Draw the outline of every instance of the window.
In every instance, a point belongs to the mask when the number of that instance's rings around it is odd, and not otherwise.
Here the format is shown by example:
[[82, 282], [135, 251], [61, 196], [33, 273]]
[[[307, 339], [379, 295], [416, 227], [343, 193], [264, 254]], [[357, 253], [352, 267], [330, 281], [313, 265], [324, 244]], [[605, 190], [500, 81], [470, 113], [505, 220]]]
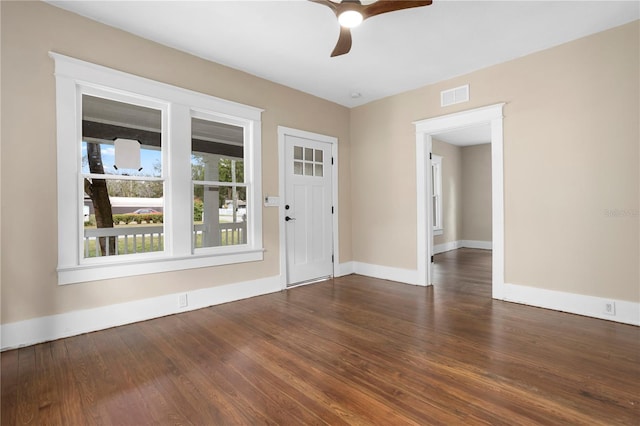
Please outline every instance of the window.
[[228, 120], [224, 120], [204, 114], [195, 114], [192, 118], [192, 142], [191, 163], [194, 200], [193, 199], [194, 229], [193, 247], [196, 252], [205, 252], [207, 248], [246, 244], [247, 217], [247, 193], [248, 187], [244, 174], [244, 140], [245, 128]]
[[57, 54], [51, 53], [56, 66], [58, 177], [58, 275], [60, 284], [259, 260], [263, 258], [261, 222], [260, 142], [261, 110], [109, 69]]
[[[136, 105], [130, 102], [141, 102], [121, 95], [117, 96], [108, 92], [85, 88], [81, 90], [81, 121], [82, 136], [80, 140], [81, 160], [80, 168], [83, 193], [83, 207], [89, 208], [89, 216], [83, 219], [82, 259], [93, 259], [97, 261], [104, 256], [117, 256], [164, 251], [163, 237], [164, 183], [163, 173], [162, 126], [163, 105], [145, 101], [146, 106]], [[95, 95], [116, 96], [118, 101]]]
[[434, 235], [443, 235], [443, 212], [442, 189], [442, 157], [437, 155], [432, 155], [432, 178], [433, 216], [433, 227]]

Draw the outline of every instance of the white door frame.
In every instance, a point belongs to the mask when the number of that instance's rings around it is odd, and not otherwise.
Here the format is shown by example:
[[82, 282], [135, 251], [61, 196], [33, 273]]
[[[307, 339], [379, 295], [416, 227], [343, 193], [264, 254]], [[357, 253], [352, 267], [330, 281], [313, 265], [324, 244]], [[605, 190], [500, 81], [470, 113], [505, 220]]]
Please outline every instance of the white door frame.
[[417, 196], [417, 238], [418, 284], [425, 286], [432, 284], [430, 259], [433, 254], [433, 228], [431, 186], [431, 161], [428, 154], [432, 152], [432, 135], [457, 129], [485, 124], [491, 125], [492, 191], [492, 297], [496, 299], [503, 299], [505, 294], [504, 269], [504, 173], [503, 150], [503, 103], [493, 105], [419, 121], [413, 123], [416, 127], [416, 162]]
[[332, 220], [332, 234], [333, 254], [334, 258], [333, 265], [333, 274], [335, 277], [336, 264], [339, 264], [339, 232], [338, 219], [339, 215], [338, 194], [338, 139], [334, 137], [281, 126], [278, 126], [278, 149], [279, 171], [279, 190], [280, 198], [278, 219], [279, 223], [280, 280], [281, 288], [286, 289], [288, 281], [287, 255], [284, 202], [285, 192], [285, 138], [287, 135], [331, 144], [332, 166], [332, 204], [334, 208]]

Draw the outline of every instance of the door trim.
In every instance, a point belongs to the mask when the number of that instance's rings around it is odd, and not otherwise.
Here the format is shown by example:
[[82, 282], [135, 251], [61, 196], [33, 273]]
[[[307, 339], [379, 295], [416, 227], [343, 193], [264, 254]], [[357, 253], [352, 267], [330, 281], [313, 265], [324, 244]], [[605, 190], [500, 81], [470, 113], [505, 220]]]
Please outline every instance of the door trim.
[[425, 286], [432, 284], [430, 263], [428, 261], [433, 253], [432, 206], [432, 197], [427, 193], [431, 191], [431, 176], [430, 172], [431, 162], [428, 155], [432, 150], [432, 135], [446, 131], [489, 123], [491, 127], [492, 177], [492, 243], [493, 247], [492, 264], [492, 297], [496, 299], [503, 299], [505, 294], [504, 267], [504, 172], [503, 149], [503, 107], [505, 103], [498, 104], [414, 122], [416, 129], [416, 166], [417, 200], [417, 232], [418, 284]]
[[282, 290], [288, 288], [286, 233], [284, 224], [285, 220], [284, 198], [285, 194], [285, 140], [286, 136], [292, 136], [331, 144], [331, 153], [333, 161], [332, 170], [332, 204], [334, 208], [332, 219], [333, 272], [334, 277], [336, 270], [336, 264], [339, 264], [339, 227], [338, 178], [338, 139], [334, 137], [282, 126], [278, 126], [278, 137], [279, 185], [278, 189], [280, 198], [278, 219], [279, 237], [280, 273], [280, 282]]

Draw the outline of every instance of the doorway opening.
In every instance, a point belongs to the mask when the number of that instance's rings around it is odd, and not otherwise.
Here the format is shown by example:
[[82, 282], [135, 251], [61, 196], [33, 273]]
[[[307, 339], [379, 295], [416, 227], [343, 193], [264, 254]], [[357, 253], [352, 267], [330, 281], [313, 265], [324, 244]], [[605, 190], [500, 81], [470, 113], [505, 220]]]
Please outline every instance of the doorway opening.
[[503, 159], [503, 118], [502, 111], [504, 103], [489, 106], [419, 121], [414, 123], [416, 127], [416, 140], [417, 218], [417, 246], [418, 268], [418, 284], [427, 286], [432, 284], [433, 273], [431, 259], [434, 254], [433, 238], [434, 234], [433, 226], [434, 222], [432, 175], [432, 160], [433, 138], [442, 134], [485, 125], [490, 128], [491, 152], [491, 186], [492, 260], [492, 298], [503, 299], [504, 295], [504, 192]]
[[491, 250], [492, 233], [491, 196], [491, 126], [487, 123], [481, 125], [463, 128], [432, 135], [431, 177], [433, 222], [433, 245], [434, 263], [444, 258], [438, 254], [461, 248], [467, 248]]

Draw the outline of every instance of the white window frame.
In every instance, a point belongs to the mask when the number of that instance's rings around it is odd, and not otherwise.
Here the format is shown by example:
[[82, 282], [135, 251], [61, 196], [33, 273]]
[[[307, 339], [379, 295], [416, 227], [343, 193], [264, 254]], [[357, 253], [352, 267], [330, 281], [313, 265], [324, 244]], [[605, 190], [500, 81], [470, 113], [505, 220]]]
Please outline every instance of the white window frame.
[[[51, 52], [55, 65], [57, 133], [58, 242], [58, 284], [66, 284], [162, 272], [263, 260], [261, 192], [261, 114], [263, 110], [151, 80]], [[163, 156], [164, 202], [164, 251], [139, 255], [110, 256], [87, 262], [80, 249], [83, 232], [83, 200], [81, 182], [81, 144], [82, 136], [81, 107], [82, 93], [108, 93], [112, 99], [137, 99], [144, 105], [157, 105], [163, 109], [163, 149], [168, 154]], [[241, 124], [245, 129], [245, 182], [248, 186], [247, 193], [248, 215], [251, 219], [247, 230], [247, 244], [219, 248], [215, 252], [195, 253], [192, 247], [193, 205], [191, 168], [191, 118], [194, 111], [202, 111]]]
[[431, 164], [432, 163], [433, 188], [434, 190], [432, 196], [435, 213], [435, 217], [433, 219], [433, 235], [442, 235], [444, 230], [443, 223], [443, 210], [442, 187], [442, 161], [443, 157], [438, 155], [432, 154]]
[[[246, 250], [246, 246], [251, 244], [250, 239], [254, 237], [250, 231], [253, 224], [250, 214], [253, 211], [249, 205], [248, 212], [249, 220], [247, 224], [247, 244], [224, 246], [218, 246], [195, 248], [192, 239], [192, 244], [193, 252], [198, 255], [203, 254], [218, 255], [227, 252], [241, 252]], [[245, 139], [250, 128], [249, 123], [245, 120], [240, 120], [227, 117], [209, 111], [191, 110], [191, 118], [195, 118], [244, 128]], [[251, 180], [248, 179], [246, 173], [250, 160], [247, 155], [246, 150], [246, 143], [245, 145], [245, 151], [243, 160], [245, 164], [245, 178], [243, 183], [238, 182], [234, 184], [237, 187], [246, 187], [248, 199], [252, 189]], [[191, 180], [192, 200], [193, 203], [193, 189], [194, 185], [232, 186], [231, 182]], [[253, 201], [249, 199], [248, 202]]]
[[[84, 95], [140, 106], [161, 111], [161, 133], [163, 142], [167, 139], [168, 111], [168, 103], [156, 100], [142, 98], [128, 94], [104, 89], [97, 86], [89, 86], [79, 82], [76, 86], [77, 96], [76, 120], [82, 125], [82, 100]], [[78, 199], [83, 201], [83, 182], [85, 178], [112, 180], [162, 181], [166, 188], [168, 159], [166, 145], [163, 143], [162, 149], [162, 174], [160, 178], [155, 177], [129, 176], [104, 174], [99, 176], [88, 173], [84, 173], [80, 170], [78, 174]], [[101, 256], [86, 258], [79, 252], [78, 261], [80, 265], [102, 265], [108, 263], [119, 263], [125, 261], [138, 261], [145, 258], [150, 259], [157, 259], [165, 256], [167, 233], [165, 228], [165, 250], [131, 254], [120, 254], [116, 256]], [[79, 247], [84, 246], [84, 218], [78, 222], [78, 241]], [[78, 141], [82, 142], [83, 134], [80, 126], [80, 133]], [[78, 208], [82, 208], [85, 202], [80, 202]], [[69, 143], [69, 150], [72, 148]], [[77, 150], [78, 146], [73, 148]]]

